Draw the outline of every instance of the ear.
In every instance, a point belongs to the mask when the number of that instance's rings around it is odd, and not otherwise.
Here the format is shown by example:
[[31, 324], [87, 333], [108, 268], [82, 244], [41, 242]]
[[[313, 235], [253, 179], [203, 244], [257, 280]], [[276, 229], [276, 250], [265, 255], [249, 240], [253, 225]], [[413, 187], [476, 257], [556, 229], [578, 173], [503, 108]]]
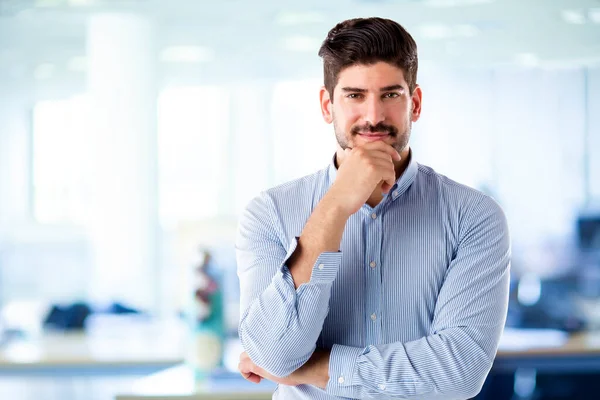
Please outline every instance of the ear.
[[320, 101], [322, 116], [326, 123], [330, 124], [333, 120], [332, 107], [332, 103], [329, 92], [327, 90], [324, 86], [322, 86], [319, 93], [320, 97]]
[[414, 122], [418, 121], [420, 117], [422, 106], [422, 93], [421, 89], [419, 85], [416, 85], [415, 89], [412, 95], [412, 110], [411, 121]]

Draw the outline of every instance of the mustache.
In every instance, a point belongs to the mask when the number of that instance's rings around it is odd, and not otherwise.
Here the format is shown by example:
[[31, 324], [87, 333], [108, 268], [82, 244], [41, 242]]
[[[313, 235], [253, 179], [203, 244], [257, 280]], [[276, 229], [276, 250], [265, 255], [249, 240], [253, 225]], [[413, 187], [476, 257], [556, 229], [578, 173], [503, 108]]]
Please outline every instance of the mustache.
[[356, 126], [351, 129], [351, 133], [354, 135], [358, 134], [373, 133], [386, 133], [391, 136], [396, 136], [398, 131], [394, 126], [388, 125], [380, 122], [376, 126], [369, 123], [361, 126]]

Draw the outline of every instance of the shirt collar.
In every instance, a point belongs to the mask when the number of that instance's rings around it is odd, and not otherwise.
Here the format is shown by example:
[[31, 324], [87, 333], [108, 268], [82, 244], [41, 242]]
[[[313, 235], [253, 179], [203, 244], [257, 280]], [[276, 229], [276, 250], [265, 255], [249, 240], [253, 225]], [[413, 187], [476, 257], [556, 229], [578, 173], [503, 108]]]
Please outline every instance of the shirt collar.
[[[407, 167], [400, 177], [397, 180], [390, 192], [393, 200], [395, 200], [411, 186], [418, 172], [418, 164], [415, 160], [412, 147], [409, 152], [409, 163]], [[335, 180], [337, 174], [336, 159], [336, 154], [334, 153], [329, 165], [327, 173], [328, 177], [328, 186], [330, 186]]]

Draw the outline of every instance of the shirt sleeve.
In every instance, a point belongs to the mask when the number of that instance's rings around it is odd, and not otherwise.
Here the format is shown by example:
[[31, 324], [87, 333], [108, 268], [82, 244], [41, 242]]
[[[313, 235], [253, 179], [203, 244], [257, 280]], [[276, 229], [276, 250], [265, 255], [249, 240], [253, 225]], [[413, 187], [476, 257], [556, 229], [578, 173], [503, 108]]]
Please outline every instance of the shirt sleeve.
[[430, 335], [420, 339], [404, 343], [399, 342], [362, 348], [334, 345], [331, 352], [329, 370], [330, 379], [325, 390], [330, 394], [350, 398], [387, 399], [391, 398], [436, 399], [472, 398], [479, 392], [492, 365], [506, 318], [508, 303], [510, 259], [510, 240], [505, 216], [500, 207], [489, 197], [484, 197], [472, 211], [464, 226], [454, 258], [450, 264], [436, 303]]
[[311, 274], [310, 281], [295, 288], [292, 276], [286, 264], [297, 247], [297, 238], [293, 238], [286, 247], [280, 238], [284, 236], [281, 229], [274, 221], [278, 220], [274, 211], [273, 203], [266, 192], [249, 203], [240, 221], [236, 242], [236, 252], [238, 275], [240, 282], [240, 313], [239, 336], [244, 349], [253, 362], [275, 376], [280, 377], [287, 376], [304, 364], [313, 353], [325, 319], [328, 313], [331, 288], [341, 262], [341, 252], [324, 252], [317, 258]]

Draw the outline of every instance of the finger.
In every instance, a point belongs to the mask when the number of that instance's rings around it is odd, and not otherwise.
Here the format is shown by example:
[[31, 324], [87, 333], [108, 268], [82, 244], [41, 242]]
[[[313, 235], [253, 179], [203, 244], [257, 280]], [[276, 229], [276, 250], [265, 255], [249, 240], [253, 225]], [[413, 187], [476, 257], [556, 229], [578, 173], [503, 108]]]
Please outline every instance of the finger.
[[378, 150], [383, 151], [389, 155], [395, 161], [400, 161], [401, 157], [397, 150], [392, 146], [384, 141], [380, 140], [374, 142], [370, 142], [363, 145], [364, 148], [370, 150]]
[[393, 171], [392, 173], [387, 175], [384, 179], [384, 183], [382, 186], [382, 192], [384, 193], [388, 193], [394, 185], [395, 185], [396, 181], [395, 173]]
[[247, 380], [254, 383], [260, 383], [262, 379], [263, 378], [258, 375], [253, 373], [242, 373], [242, 376]]
[[395, 167], [389, 156], [386, 158], [379, 158], [371, 159], [370, 162], [371, 165], [374, 166], [381, 175], [381, 179], [384, 179], [390, 177], [395, 179]]
[[263, 378], [258, 375], [253, 373], [250, 373], [245, 379], [251, 382], [256, 384], [260, 383], [262, 379]]
[[393, 159], [390, 155], [389, 153], [379, 150], [369, 150], [367, 151], [366, 152], [368, 157], [370, 158], [383, 160], [388, 162], [393, 165]]
[[390, 185], [387, 181], [384, 181], [381, 187], [381, 190], [382, 194], [386, 194], [389, 193], [393, 186], [394, 185]]
[[382, 193], [386, 194], [390, 191], [393, 186], [394, 185], [390, 185], [387, 181], [384, 181], [381, 188], [382, 192]]

